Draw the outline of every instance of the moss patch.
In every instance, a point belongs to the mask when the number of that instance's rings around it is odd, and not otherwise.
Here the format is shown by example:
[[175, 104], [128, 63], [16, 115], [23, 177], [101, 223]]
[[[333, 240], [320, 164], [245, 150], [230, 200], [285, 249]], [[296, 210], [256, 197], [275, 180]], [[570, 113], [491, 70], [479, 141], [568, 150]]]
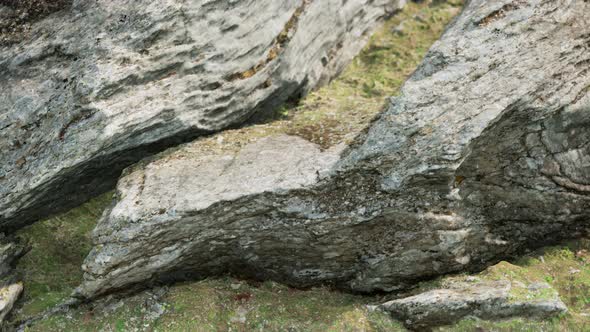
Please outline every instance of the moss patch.
[[517, 287], [512, 289], [510, 295], [514, 301], [528, 300], [533, 301], [553, 297], [556, 290], [561, 298], [568, 308], [569, 312], [563, 316], [548, 320], [541, 321], [522, 319], [513, 319], [500, 322], [488, 322], [469, 319], [465, 319], [455, 326], [438, 329], [443, 331], [590, 331], [590, 239], [571, 241], [561, 246], [550, 247], [540, 250], [511, 263], [503, 262], [489, 268], [478, 275], [481, 279], [500, 280], [510, 280], [514, 283], [546, 282], [554, 289], [541, 289], [531, 297], [524, 296], [531, 293]]
[[382, 312], [370, 312], [364, 307], [367, 302], [375, 299], [334, 292], [324, 288], [301, 291], [271, 282], [260, 284], [254, 284], [230, 278], [219, 279], [174, 285], [162, 299], [161, 303], [156, 305], [166, 312], [157, 319], [150, 318], [154, 304], [140, 297], [125, 300], [124, 304], [112, 305], [115, 309], [102, 310], [98, 312], [79, 310], [68, 315], [59, 315], [43, 321], [30, 328], [29, 331], [216, 331], [384, 331], [406, 331], [400, 324]]
[[373, 119], [386, 105], [386, 98], [397, 94], [404, 81], [413, 72], [424, 56], [429, 48], [440, 36], [445, 27], [455, 15], [460, 12], [463, 1], [456, 0], [447, 2], [425, 1], [419, 3], [409, 2], [404, 10], [386, 21], [383, 25], [370, 39], [366, 47], [352, 62], [339, 77], [326, 86], [311, 93], [294, 105], [286, 105], [266, 117], [261, 123], [238, 129], [224, 131], [218, 134], [202, 138], [189, 144], [199, 149], [219, 151], [235, 150], [260, 138], [280, 133], [300, 136], [325, 148], [331, 147], [340, 143], [350, 143]]
[[17, 319], [37, 314], [51, 307], [70, 295], [73, 289], [80, 284], [82, 277], [81, 264], [91, 248], [91, 242], [90, 235], [104, 209], [111, 203], [112, 193], [103, 195], [75, 209], [61, 215], [35, 224], [20, 231], [18, 235], [27, 239], [32, 246], [31, 250], [20, 260], [17, 266], [17, 271], [23, 278], [25, 289], [22, 301], [23, 305], [21, 309], [16, 311]]
[[174, 287], [166, 299], [170, 304], [170, 312], [161, 317], [155, 328], [164, 331], [184, 331], [193, 330], [226, 331], [232, 330], [251, 331], [255, 330], [270, 331], [387, 331], [401, 331], [401, 326], [386, 316], [368, 313], [364, 306], [368, 299], [336, 292], [321, 288], [308, 291], [301, 291], [271, 282], [267, 282], [257, 287], [233, 280], [211, 280]]

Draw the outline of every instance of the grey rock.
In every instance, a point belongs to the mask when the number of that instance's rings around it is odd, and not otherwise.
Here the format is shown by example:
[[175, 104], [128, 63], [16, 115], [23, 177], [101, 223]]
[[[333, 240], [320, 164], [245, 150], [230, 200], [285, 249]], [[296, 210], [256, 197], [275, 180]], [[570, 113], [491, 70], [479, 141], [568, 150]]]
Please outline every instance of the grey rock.
[[489, 320], [494, 319], [503, 319], [515, 317], [538, 318], [546, 318], [567, 312], [567, 308], [559, 297], [558, 293], [547, 284], [544, 284], [542, 293], [540, 289], [523, 291], [519, 289], [517, 298], [511, 292], [513, 287], [510, 281], [504, 280], [500, 281], [488, 281], [477, 283], [456, 283], [445, 289], [436, 289], [417, 295], [384, 303], [379, 308], [390, 313], [397, 319], [403, 322], [405, 326], [413, 330], [423, 330], [438, 326], [452, 324], [468, 316]]
[[5, 317], [11, 312], [15, 303], [20, 296], [23, 290], [23, 284], [19, 282], [15, 283], [1, 287], [0, 288], [0, 325], [4, 322]]
[[18, 260], [29, 250], [29, 246], [23, 239], [11, 236], [6, 236], [0, 233], [0, 326], [1, 326], [6, 316], [10, 313], [23, 290], [23, 284], [19, 279], [19, 277], [15, 271], [15, 267]]
[[0, 234], [0, 282], [1, 286], [12, 281], [13, 277], [14, 268], [20, 258], [27, 253], [30, 248], [27, 242], [20, 238], [9, 236], [5, 236], [4, 234]]
[[295, 98], [328, 81], [360, 50], [379, 21], [399, 9], [403, 0], [341, 0], [179, 1], [111, 1], [74, 0], [68, 8], [30, 25], [19, 43], [0, 47], [0, 229], [13, 230], [39, 219], [77, 205], [96, 194], [112, 189], [122, 169], [150, 154], [200, 135], [240, 124], [255, 114], [264, 113], [291, 98]]
[[[85, 279], [75, 295], [89, 299], [110, 292], [162, 281], [198, 278], [227, 273], [284, 282], [298, 287], [328, 283], [355, 292], [392, 291], [412, 286], [416, 281], [451, 272], [482, 269], [504, 257], [586, 233], [590, 219], [590, 49], [590, 3], [583, 1], [496, 1], [472, 0], [434, 46], [385, 112], [348, 149], [322, 152], [296, 138], [283, 137], [246, 149], [242, 157], [220, 153], [205, 156], [200, 150], [198, 141], [146, 161], [128, 170], [118, 183], [118, 200], [103, 216], [94, 233], [95, 247], [85, 261]], [[284, 161], [275, 156], [287, 151]]]

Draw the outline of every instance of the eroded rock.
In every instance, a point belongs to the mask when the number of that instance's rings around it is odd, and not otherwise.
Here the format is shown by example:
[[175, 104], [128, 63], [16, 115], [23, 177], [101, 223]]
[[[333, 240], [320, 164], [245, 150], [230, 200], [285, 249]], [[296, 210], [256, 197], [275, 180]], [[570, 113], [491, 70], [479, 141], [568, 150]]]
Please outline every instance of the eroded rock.
[[76, 0], [66, 9], [33, 24], [19, 35], [18, 43], [0, 48], [0, 229], [12, 230], [49, 215], [77, 205], [89, 198], [114, 187], [121, 170], [147, 155], [203, 134], [242, 123], [254, 114], [274, 108], [290, 98], [296, 98], [332, 78], [362, 47], [378, 22], [401, 7], [403, 0], [369, 0], [209, 1], [104, 1]]
[[513, 317], [546, 318], [567, 312], [567, 308], [560, 298], [557, 292], [545, 283], [518, 284], [514, 285], [509, 280], [501, 280], [497, 281], [456, 282], [443, 289], [436, 289], [417, 295], [384, 303], [379, 308], [391, 313], [395, 318], [401, 321], [409, 328], [413, 330], [422, 330], [442, 325], [448, 325], [456, 322], [467, 316], [471, 316], [483, 319], [504, 319]]
[[19, 281], [19, 277], [15, 272], [15, 267], [18, 261], [30, 248], [27, 243], [23, 239], [5, 235], [0, 233], [0, 326], [1, 326], [5, 318], [11, 311], [16, 301], [17, 301], [23, 290], [23, 283]]
[[1, 287], [0, 290], [0, 324], [2, 324], [5, 318], [11, 311], [16, 301], [17, 301], [23, 290], [23, 284], [19, 282], [15, 283]]
[[[360, 292], [391, 291], [414, 285], [416, 281], [451, 272], [482, 269], [508, 255], [586, 233], [590, 216], [590, 143], [590, 3], [583, 1], [496, 1], [472, 0], [431, 50], [391, 104], [362, 136], [334, 162], [334, 151], [313, 153], [312, 159], [325, 160], [312, 180], [307, 162], [293, 162], [288, 174], [302, 173], [301, 186], [286, 186], [293, 180], [266, 182], [255, 170], [262, 164], [279, 163], [274, 156], [291, 148], [289, 142], [263, 149], [248, 147], [245, 151], [259, 151], [256, 164], [241, 163], [229, 165], [231, 172], [224, 174], [223, 169], [230, 159], [222, 151], [207, 158], [208, 167], [182, 165], [177, 159], [199, 160], [199, 140], [131, 168], [118, 183], [118, 201], [103, 217], [94, 233], [96, 245], [85, 262], [85, 279], [76, 296], [87, 298], [152, 282], [204, 277], [226, 273], [284, 282], [298, 287], [329, 283], [343, 289]], [[255, 176], [246, 183], [269, 183], [260, 192], [239, 184], [241, 175]], [[298, 138], [291, 138], [294, 151], [302, 144]]]

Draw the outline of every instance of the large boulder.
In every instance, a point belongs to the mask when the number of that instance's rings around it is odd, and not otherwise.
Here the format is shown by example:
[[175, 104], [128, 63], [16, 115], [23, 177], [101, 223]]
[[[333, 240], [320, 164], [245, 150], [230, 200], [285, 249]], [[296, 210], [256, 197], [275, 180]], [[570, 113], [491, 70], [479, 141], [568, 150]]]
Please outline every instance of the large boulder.
[[[389, 106], [353, 146], [323, 152], [297, 138], [279, 137], [251, 145], [241, 152], [225, 151], [202, 153], [206, 146], [197, 141], [128, 169], [118, 184], [118, 200], [103, 216], [94, 234], [96, 245], [85, 262], [85, 280], [76, 295], [87, 298], [147, 283], [232, 273], [244, 276], [282, 281], [295, 286], [308, 286], [326, 283], [357, 292], [391, 291], [413, 285], [416, 281], [451, 272], [482, 269], [500, 258], [566, 238], [575, 237], [586, 231], [590, 220], [590, 5], [585, 1], [498, 1], [472, 0], [432, 49]], [[282, 160], [276, 156], [293, 148]]]
[[24, 2], [8, 1], [9, 7], [0, 6], [0, 16], [6, 20], [26, 18], [13, 24], [6, 22], [0, 24], [0, 39], [4, 44], [0, 46], [0, 229], [12, 230], [49, 215], [77, 205], [89, 198], [114, 187], [121, 170], [149, 154], [209, 132], [217, 131], [243, 122], [254, 114], [274, 108], [290, 98], [297, 98], [319, 84], [327, 82], [360, 50], [379, 21], [399, 8], [405, 2], [400, 0], [343, 0], [177, 1], [149, 1], [145, 0], [103, 1], [82, 0], [49, 2], [70, 6], [37, 22], [30, 21], [47, 13], [23, 16], [33, 10], [27, 7], [22, 14], [18, 7], [44, 2], [33, 0]]

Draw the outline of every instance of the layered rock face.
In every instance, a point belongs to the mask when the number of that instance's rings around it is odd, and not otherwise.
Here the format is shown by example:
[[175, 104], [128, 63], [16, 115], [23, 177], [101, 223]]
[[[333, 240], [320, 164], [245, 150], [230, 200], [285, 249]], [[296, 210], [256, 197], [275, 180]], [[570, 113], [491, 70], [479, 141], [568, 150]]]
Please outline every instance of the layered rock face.
[[[256, 113], [271, 109], [291, 98], [296, 98], [333, 77], [361, 49], [372, 30], [381, 19], [400, 8], [404, 2], [397, 0], [367, 0], [209, 1], [103, 1], [75, 0], [70, 7], [33, 24], [20, 42], [0, 48], [0, 229], [12, 230], [51, 214], [77, 205], [90, 197], [113, 187], [121, 170], [149, 154], [207, 132], [211, 132], [241, 123]], [[14, 9], [0, 6], [0, 16], [10, 18]]]
[[[130, 168], [118, 183], [118, 200], [104, 215], [94, 233], [96, 245], [85, 262], [85, 279], [76, 296], [89, 298], [147, 283], [232, 273], [248, 277], [272, 279], [300, 287], [328, 283], [354, 292], [391, 291], [409, 286], [417, 281], [450, 272], [481, 269], [500, 258], [565, 238], [578, 236], [587, 230], [590, 215], [590, 3], [583, 1], [496, 1], [472, 0], [433, 48], [390, 105], [352, 147], [321, 152], [296, 138], [277, 137], [248, 147], [242, 152], [224, 151], [205, 155], [197, 141]], [[276, 157], [292, 148], [283, 161]]]
[[567, 307], [561, 300], [557, 292], [545, 283], [532, 283], [528, 285], [521, 283], [512, 283], [506, 280], [494, 281], [457, 282], [446, 288], [433, 290], [417, 295], [384, 303], [378, 308], [390, 312], [412, 330], [427, 330], [433, 326], [448, 325], [456, 322], [467, 316], [476, 317], [480, 319], [503, 319], [521, 316], [539, 318], [546, 318], [567, 312]]

